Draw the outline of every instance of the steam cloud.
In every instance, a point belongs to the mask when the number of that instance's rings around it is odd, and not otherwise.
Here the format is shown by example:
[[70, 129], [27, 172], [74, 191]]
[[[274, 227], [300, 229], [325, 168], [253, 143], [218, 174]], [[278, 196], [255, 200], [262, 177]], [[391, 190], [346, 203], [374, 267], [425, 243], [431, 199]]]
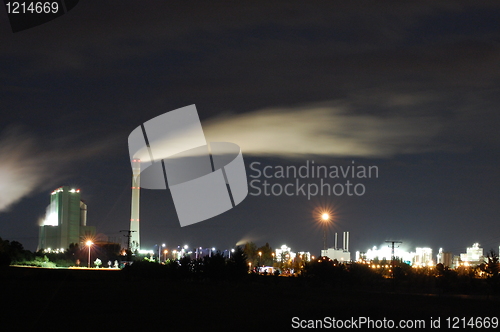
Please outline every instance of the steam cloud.
[[203, 127], [208, 141], [223, 141], [228, 140], [240, 145], [244, 154], [269, 155], [287, 157], [293, 157], [301, 155], [325, 155], [341, 157], [388, 157], [401, 153], [417, 153], [429, 150], [436, 149], [432, 142], [433, 137], [439, 133], [441, 126], [438, 120], [432, 116], [388, 115], [358, 114], [346, 106], [313, 105], [297, 108], [271, 108], [238, 115], [228, 115], [216, 118], [203, 122]]
[[[71, 163], [97, 154], [108, 148], [117, 142], [113, 139], [107, 140], [107, 143], [91, 144], [75, 149], [75, 145], [70, 149], [60, 142], [50, 142], [58, 145], [58, 148], [51, 148], [46, 144], [40, 144], [38, 138], [17, 127], [13, 127], [4, 131], [0, 136], [0, 212], [8, 210], [11, 206], [30, 193], [51, 189], [54, 183], [61, 180], [65, 177], [64, 170]], [[48, 183], [49, 188], [43, 186], [44, 181]], [[67, 142], [70, 137], [66, 137]]]
[[42, 159], [36, 157], [35, 144], [34, 139], [16, 129], [9, 129], [0, 139], [0, 155], [2, 160], [0, 164], [0, 211], [6, 210], [11, 205], [15, 203], [41, 183], [42, 176], [47, 170]]

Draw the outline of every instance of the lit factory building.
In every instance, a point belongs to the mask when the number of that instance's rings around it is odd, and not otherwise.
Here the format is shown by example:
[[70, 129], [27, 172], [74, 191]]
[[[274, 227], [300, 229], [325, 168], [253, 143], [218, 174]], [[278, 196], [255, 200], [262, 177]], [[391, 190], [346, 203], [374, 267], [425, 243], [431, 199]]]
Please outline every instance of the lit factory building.
[[288, 260], [292, 260], [298, 257], [305, 261], [310, 261], [312, 256], [311, 256], [310, 252], [298, 252], [296, 253], [291, 251], [291, 248], [286, 246], [287, 245], [282, 245], [281, 247], [276, 249], [274, 255], [275, 253], [275, 258], [277, 262], [282, 262]]
[[[414, 266], [431, 266], [435, 265], [432, 255], [432, 249], [430, 248], [417, 247], [415, 252], [408, 252], [400, 248], [394, 247], [394, 255], [395, 259], [400, 260], [407, 264]], [[374, 248], [368, 250], [365, 254], [361, 255], [359, 251], [356, 254], [356, 261], [364, 260], [370, 262], [376, 260], [381, 260], [392, 261], [392, 248], [389, 246], [384, 246], [378, 250], [376, 246], [372, 247]]]
[[86, 226], [87, 218], [87, 206], [80, 198], [80, 189], [70, 189], [67, 185], [54, 190], [51, 194], [50, 203], [46, 210], [46, 215], [40, 226], [39, 233], [38, 250], [59, 250], [63, 251], [69, 247], [71, 243], [81, 244], [85, 238], [95, 236], [95, 226]]
[[463, 264], [473, 266], [478, 265], [484, 262], [483, 248], [479, 248], [479, 243], [474, 243], [472, 247], [469, 247], [466, 249], [466, 253], [461, 253], [460, 256], [460, 263]]
[[450, 252], [443, 252], [443, 250], [441, 247], [437, 255], [436, 263], [439, 264], [443, 264], [443, 266], [448, 267], [453, 267], [453, 254]]
[[352, 259], [350, 258], [349, 245], [349, 232], [343, 232], [343, 247], [342, 249], [338, 249], [337, 244], [337, 233], [335, 233], [335, 241], [334, 248], [329, 248], [325, 250], [321, 250], [321, 256], [325, 256], [333, 260], [336, 260], [340, 262], [348, 262]]
[[[415, 252], [408, 252], [400, 248], [394, 248], [394, 255], [395, 259], [400, 260], [405, 263], [417, 267], [433, 266], [437, 264], [442, 264], [447, 267], [452, 268], [456, 268], [460, 266], [476, 266], [484, 263], [485, 258], [483, 252], [483, 248], [480, 247], [478, 243], [474, 243], [471, 247], [466, 248], [466, 253], [462, 253], [458, 256], [450, 252], [444, 252], [442, 248], [440, 248], [435, 260], [433, 260], [432, 252], [432, 248], [417, 247]], [[356, 252], [356, 261], [363, 262], [370, 262], [378, 260], [384, 260], [388, 261], [392, 260], [392, 252], [390, 246], [384, 246], [381, 248], [374, 247], [365, 253]]]
[[281, 248], [275, 250], [275, 253], [277, 261], [284, 261], [293, 259], [295, 257], [296, 253], [292, 252], [290, 247], [285, 246], [287, 245], [282, 245]]
[[421, 266], [431, 266], [435, 265], [435, 260], [434, 262], [432, 254], [432, 250], [431, 248], [427, 248], [417, 247], [416, 250], [415, 254], [413, 257], [412, 265]]

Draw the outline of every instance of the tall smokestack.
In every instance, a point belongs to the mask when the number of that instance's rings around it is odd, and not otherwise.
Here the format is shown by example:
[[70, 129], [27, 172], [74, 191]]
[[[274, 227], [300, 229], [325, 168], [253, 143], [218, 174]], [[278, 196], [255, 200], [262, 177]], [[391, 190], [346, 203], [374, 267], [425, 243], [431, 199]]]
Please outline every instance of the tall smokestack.
[[335, 244], [334, 248], [336, 251], [338, 247], [337, 244], [337, 233], [335, 233]]
[[343, 251], [346, 251], [345, 247], [346, 245], [346, 232], [343, 232]]
[[348, 253], [349, 249], [349, 232], [345, 232], [347, 233], [346, 236], [346, 250]]
[[140, 196], [140, 174], [141, 170], [140, 165], [140, 159], [133, 159], [132, 162], [133, 175], [132, 178], [132, 187], [131, 210], [130, 228], [131, 234], [130, 243], [132, 251], [139, 250], [140, 248], [139, 218]]

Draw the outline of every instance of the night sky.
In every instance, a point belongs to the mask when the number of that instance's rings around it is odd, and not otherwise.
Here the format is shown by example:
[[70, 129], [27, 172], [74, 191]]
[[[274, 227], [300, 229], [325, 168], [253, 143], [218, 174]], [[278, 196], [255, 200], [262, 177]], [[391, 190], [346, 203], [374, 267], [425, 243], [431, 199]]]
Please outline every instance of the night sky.
[[[51, 191], [65, 184], [81, 189], [82, 198], [88, 205], [88, 223], [113, 240], [125, 240], [120, 230], [129, 229], [131, 172], [127, 140], [129, 133], [143, 122], [172, 110], [195, 103], [208, 141], [234, 142], [242, 148], [249, 182], [252, 178], [251, 162], [260, 162], [260, 166], [301, 166], [314, 161], [315, 165], [338, 166], [378, 166], [378, 178], [350, 180], [365, 185], [365, 195], [282, 196], [254, 196], [252, 187], [246, 199], [229, 212], [181, 229], [169, 191], [141, 190], [141, 247], [152, 250], [156, 244], [214, 247], [223, 250], [248, 241], [276, 248], [286, 243], [294, 251], [309, 251], [316, 256], [322, 248], [323, 233], [315, 212], [323, 206], [335, 211], [335, 217], [329, 229], [329, 246], [333, 245], [333, 232], [350, 231], [350, 253], [384, 245], [384, 240], [402, 240], [404, 248], [414, 251], [417, 246], [430, 246], [436, 254], [439, 248], [458, 254], [477, 241], [486, 251], [500, 246], [500, 178], [499, 174], [500, 120], [500, 4], [496, 1], [455, 1], [402, 2], [396, 1], [356, 1], [302, 2], [254, 1], [244, 4], [231, 2], [191, 3], [160, 1], [85, 1], [63, 16], [33, 29], [12, 33], [3, 7], [0, 11], [0, 238], [20, 241], [28, 250], [36, 250], [39, 220], [44, 215]], [[295, 183], [296, 179], [266, 179], [271, 183]], [[345, 183], [345, 179], [325, 179], [330, 183]], [[300, 179], [304, 183], [318, 183], [319, 179]]]

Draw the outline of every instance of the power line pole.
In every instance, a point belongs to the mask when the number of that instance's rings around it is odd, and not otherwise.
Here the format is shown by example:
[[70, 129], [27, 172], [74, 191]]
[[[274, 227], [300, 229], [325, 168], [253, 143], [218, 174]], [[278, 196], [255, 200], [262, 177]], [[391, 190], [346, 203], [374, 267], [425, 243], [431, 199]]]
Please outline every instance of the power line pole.
[[395, 244], [398, 244], [398, 248], [400, 243], [401, 245], [402, 241], [387, 240], [384, 242], [389, 243], [391, 243], [391, 246], [389, 247], [392, 247], [391, 252], [391, 266], [392, 276], [394, 279], [394, 274], [395, 256]]
[[127, 232], [127, 235], [122, 235], [125, 236], [127, 239], [128, 237], [127, 244], [127, 253], [131, 252], [130, 251], [130, 240], [132, 237], [132, 232], [138, 232], [136, 231], [126, 230], [122, 229], [120, 232], [120, 233], [123, 232]]

